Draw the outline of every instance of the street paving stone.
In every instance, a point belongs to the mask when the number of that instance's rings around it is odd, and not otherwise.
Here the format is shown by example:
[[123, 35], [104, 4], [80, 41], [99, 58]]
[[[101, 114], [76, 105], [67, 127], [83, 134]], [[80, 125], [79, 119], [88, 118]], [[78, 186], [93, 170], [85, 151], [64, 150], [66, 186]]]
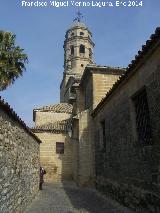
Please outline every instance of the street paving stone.
[[77, 187], [74, 183], [70, 182], [66, 182], [68, 183], [45, 183], [43, 186], [43, 190], [39, 192], [37, 196], [33, 201], [32, 203], [25, 212], [26, 213], [133, 213], [132, 211], [127, 208], [122, 206], [116, 202], [112, 200], [106, 198], [94, 189], [88, 188], [81, 188]]

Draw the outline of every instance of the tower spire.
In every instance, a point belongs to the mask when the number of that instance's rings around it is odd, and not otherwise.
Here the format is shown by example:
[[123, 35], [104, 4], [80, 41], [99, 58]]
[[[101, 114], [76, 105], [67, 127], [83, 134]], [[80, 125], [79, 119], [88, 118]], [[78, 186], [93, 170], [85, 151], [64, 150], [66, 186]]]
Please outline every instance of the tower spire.
[[78, 10], [79, 11], [75, 14], [77, 15], [75, 19], [72, 21], [76, 21], [81, 22], [81, 21], [83, 18], [83, 17], [82, 13]]

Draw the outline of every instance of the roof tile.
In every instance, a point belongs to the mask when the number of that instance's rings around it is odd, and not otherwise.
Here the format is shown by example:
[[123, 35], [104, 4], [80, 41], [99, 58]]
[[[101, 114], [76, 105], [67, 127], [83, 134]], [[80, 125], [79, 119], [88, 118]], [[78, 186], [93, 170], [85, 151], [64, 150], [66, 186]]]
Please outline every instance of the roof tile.
[[38, 108], [34, 109], [34, 111], [50, 111], [60, 113], [66, 113], [71, 114], [72, 112], [73, 106], [71, 104], [65, 103], [58, 103], [60, 104], [48, 105]]
[[32, 130], [33, 132], [42, 131], [48, 131], [58, 133], [62, 132], [66, 132], [70, 129], [72, 121], [72, 119], [65, 119], [67, 120], [57, 121], [53, 123], [48, 123], [41, 125], [33, 127]]

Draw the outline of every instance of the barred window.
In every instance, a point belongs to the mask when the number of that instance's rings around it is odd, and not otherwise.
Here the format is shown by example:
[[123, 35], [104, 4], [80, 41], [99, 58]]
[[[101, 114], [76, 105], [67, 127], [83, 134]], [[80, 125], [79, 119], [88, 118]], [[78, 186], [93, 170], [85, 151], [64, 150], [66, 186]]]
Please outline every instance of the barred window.
[[56, 142], [56, 153], [59, 154], [64, 154], [64, 143], [60, 142]]
[[137, 94], [133, 97], [134, 105], [135, 105], [136, 119], [136, 124], [138, 135], [139, 140], [142, 144], [147, 145], [151, 145], [152, 132], [151, 129], [150, 119], [148, 103], [146, 89], [143, 89]]

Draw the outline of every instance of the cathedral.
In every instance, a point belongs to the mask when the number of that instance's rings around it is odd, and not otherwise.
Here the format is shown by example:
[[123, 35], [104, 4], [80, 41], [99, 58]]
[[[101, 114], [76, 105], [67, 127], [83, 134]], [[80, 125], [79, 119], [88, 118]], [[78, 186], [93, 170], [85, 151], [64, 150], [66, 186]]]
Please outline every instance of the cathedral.
[[[111, 88], [113, 84], [125, 70], [124, 69], [101, 66], [97, 66], [93, 60], [93, 55], [94, 43], [92, 40], [92, 33], [88, 28], [81, 20], [79, 16], [72, 24], [66, 32], [63, 48], [64, 48], [64, 67], [63, 78], [60, 87], [60, 103], [41, 107], [33, 110], [33, 119], [35, 123], [35, 127], [31, 130], [43, 141], [40, 148], [40, 157], [41, 165], [47, 170], [46, 181], [74, 180], [81, 185], [92, 185], [94, 177], [93, 158], [93, 149], [91, 141], [91, 126], [89, 122], [90, 118], [90, 113], [105, 95], [107, 91]], [[92, 75], [92, 83], [89, 76]], [[87, 90], [83, 91], [84, 87], [87, 87]], [[84, 95], [87, 98], [84, 100]]]
[[[82, 21], [81, 15], [79, 12], [77, 17], [73, 22], [66, 32], [63, 46], [64, 50], [64, 67], [63, 78], [60, 85], [60, 103], [36, 107], [33, 111], [33, 119], [35, 123], [33, 128], [29, 128], [9, 105], [0, 96], [0, 192], [0, 201], [0, 212], [23, 212], [37, 194], [39, 189], [39, 166], [44, 167], [46, 171], [44, 183], [52, 182], [50, 186], [60, 185], [65, 191], [65, 196], [78, 210], [84, 205], [80, 206], [77, 188], [84, 187], [89, 187], [94, 188], [111, 199], [117, 201], [123, 205], [129, 207], [133, 212], [150, 213], [160, 213], [160, 28], [156, 28], [155, 31], [140, 49], [133, 59], [126, 68], [103, 66], [97, 65], [94, 60], [94, 43], [92, 39], [92, 34], [88, 27]], [[65, 181], [71, 185], [71, 181], [77, 184], [76, 190], [73, 194], [72, 188], [65, 189]], [[40, 195], [40, 203], [42, 194], [49, 196], [52, 192], [48, 186], [45, 191]], [[61, 204], [61, 197], [56, 187], [56, 192], [60, 199], [56, 207], [58, 212]], [[84, 196], [85, 205], [88, 213], [88, 196]], [[77, 200], [70, 198], [70, 195], [76, 196]], [[55, 205], [55, 200], [50, 206], [51, 208]], [[59, 184], [53, 184], [53, 182], [62, 182]], [[99, 206], [94, 210], [94, 204], [92, 210], [95, 212]], [[44, 203], [48, 203], [45, 196]], [[96, 200], [94, 196], [92, 201]]]
[[46, 182], [70, 180], [76, 182], [80, 186], [93, 186], [100, 191], [121, 203], [134, 209], [139, 209], [143, 212], [160, 212], [155, 209], [160, 209], [159, 202], [156, 201], [159, 192], [160, 174], [160, 104], [160, 27], [155, 31], [138, 52], [127, 68], [103, 66], [96, 65], [93, 58], [94, 46], [92, 39], [92, 33], [88, 28], [81, 20], [79, 15], [66, 32], [63, 48], [64, 48], [64, 67], [63, 78], [60, 87], [60, 103], [36, 108], [33, 111], [33, 119], [36, 125], [31, 129], [42, 142], [40, 146], [40, 164], [47, 170], [46, 178]]

